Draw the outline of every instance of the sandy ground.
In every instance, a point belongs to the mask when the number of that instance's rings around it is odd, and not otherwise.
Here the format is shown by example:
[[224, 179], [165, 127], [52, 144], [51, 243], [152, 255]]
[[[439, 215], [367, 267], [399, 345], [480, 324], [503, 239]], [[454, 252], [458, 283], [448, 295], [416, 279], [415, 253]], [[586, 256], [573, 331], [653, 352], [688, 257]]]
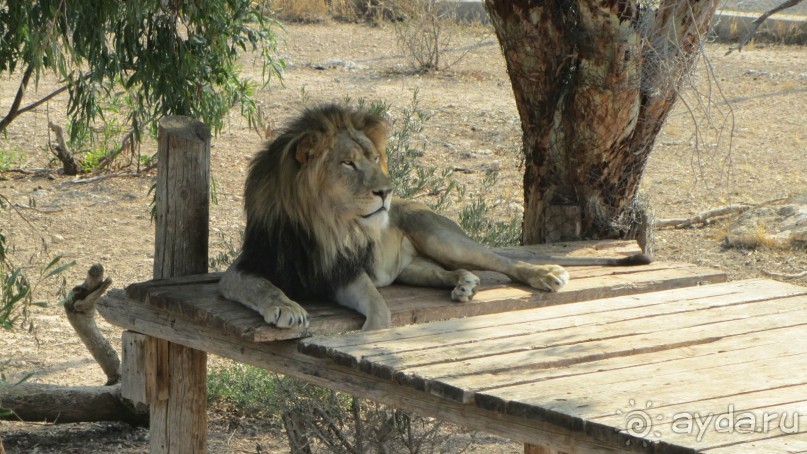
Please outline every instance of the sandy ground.
[[[426, 150], [422, 161], [439, 168], [455, 167], [455, 177], [475, 194], [487, 167], [502, 168], [496, 198], [504, 202], [498, 213], [506, 216], [522, 204], [519, 120], [501, 53], [489, 29], [470, 27], [457, 35], [456, 46], [482, 43], [446, 71], [415, 75], [398, 52], [392, 28], [328, 23], [328, 25], [287, 25], [282, 53], [289, 65], [283, 85], [275, 84], [257, 94], [273, 129], [279, 128], [306, 103], [351, 98], [383, 99], [390, 103], [396, 119], [417, 91], [421, 108], [433, 115], [420, 138]], [[807, 47], [751, 47], [724, 57], [726, 46], [711, 43], [683, 93], [688, 105], [679, 104], [662, 131], [648, 165], [641, 190], [659, 218], [691, 216], [703, 210], [732, 203], [760, 203], [807, 191], [807, 131], [804, 114], [807, 98]], [[68, 288], [80, 282], [91, 263], [102, 262], [118, 286], [150, 278], [153, 259], [153, 227], [150, 222], [148, 192], [155, 179], [153, 173], [81, 183], [57, 173], [46, 152], [48, 120], [63, 124], [66, 98], [61, 97], [17, 120], [0, 140], [0, 150], [13, 168], [32, 169], [50, 167], [55, 171], [33, 175], [13, 171], [2, 173], [0, 192], [14, 208], [0, 211], [0, 229], [14, 246], [13, 257], [33, 274], [45, 258], [59, 254], [77, 264], [62, 276]], [[0, 361], [7, 361], [4, 372], [13, 377], [32, 370], [33, 381], [69, 385], [104, 383], [103, 375], [70, 328], [59, 306], [34, 309], [35, 333], [3, 332], [0, 336]], [[802, 250], [738, 250], [721, 247], [727, 223], [718, 222], [703, 228], [656, 231], [653, 251], [657, 260], [690, 262], [723, 270], [733, 279], [763, 277], [763, 271], [794, 273], [807, 269], [807, 254]], [[213, 141], [212, 170], [218, 186], [218, 202], [211, 211], [211, 256], [224, 250], [224, 240], [237, 243], [243, 224], [241, 191], [248, 161], [263, 141], [234, 110], [225, 129]], [[110, 424], [51, 425], [0, 423], [0, 435], [10, 452], [133, 453], [147, 451], [147, 431]], [[211, 412], [210, 452], [286, 452], [283, 433], [269, 422], [243, 420], [216, 410]], [[521, 446], [493, 437], [483, 437], [471, 452], [520, 452]], [[14, 77], [0, 81], [0, 111], [7, 110], [18, 80]], [[55, 303], [60, 282], [47, 282], [38, 289], [37, 299]], [[102, 331], [117, 343], [121, 331], [101, 321]], [[45, 78], [31, 96], [50, 92], [54, 82]], [[709, 111], [719, 131], [711, 130], [704, 113]], [[251, 58], [244, 57], [245, 72], [255, 72]], [[142, 153], [153, 153], [154, 144], [146, 141]]]

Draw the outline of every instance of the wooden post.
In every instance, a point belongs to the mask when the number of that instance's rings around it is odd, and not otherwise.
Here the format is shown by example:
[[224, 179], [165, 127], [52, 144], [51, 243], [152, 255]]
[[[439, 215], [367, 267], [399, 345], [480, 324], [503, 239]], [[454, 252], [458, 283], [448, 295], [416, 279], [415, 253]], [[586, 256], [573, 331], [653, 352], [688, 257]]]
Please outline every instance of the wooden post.
[[529, 444], [525, 444], [524, 449], [524, 454], [573, 454], [575, 451], [569, 450], [570, 451], [562, 450], [554, 450], [548, 447], [536, 445]]
[[[185, 117], [165, 117], [159, 125], [158, 166], [156, 196], [154, 278], [165, 278], [184, 275], [206, 273], [208, 269], [210, 150], [210, 129], [201, 122]], [[152, 354], [146, 354], [153, 369], [152, 376], [146, 379], [150, 409], [150, 453], [207, 453], [206, 352], [189, 348], [160, 339], [152, 339], [145, 343]]]

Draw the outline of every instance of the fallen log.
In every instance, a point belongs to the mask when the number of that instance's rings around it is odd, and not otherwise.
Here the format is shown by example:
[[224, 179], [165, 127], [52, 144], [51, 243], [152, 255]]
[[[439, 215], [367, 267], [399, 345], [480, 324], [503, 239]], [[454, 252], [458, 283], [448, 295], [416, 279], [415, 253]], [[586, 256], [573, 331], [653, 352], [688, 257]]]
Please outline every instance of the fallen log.
[[122, 398], [120, 394], [120, 385], [108, 386], [79, 386], [73, 387], [35, 383], [21, 383], [16, 385], [5, 385], [0, 388], [0, 407], [10, 409], [12, 413], [6, 416], [0, 416], [0, 419], [15, 421], [62, 423], [112, 421], [124, 422], [133, 425], [147, 425], [149, 417], [148, 412], [141, 408]]

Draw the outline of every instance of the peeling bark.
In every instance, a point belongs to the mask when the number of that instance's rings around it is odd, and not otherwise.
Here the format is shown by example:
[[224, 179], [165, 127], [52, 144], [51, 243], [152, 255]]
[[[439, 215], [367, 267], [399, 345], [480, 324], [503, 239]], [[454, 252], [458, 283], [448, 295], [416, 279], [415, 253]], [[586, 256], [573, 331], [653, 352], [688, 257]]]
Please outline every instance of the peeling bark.
[[[641, 10], [635, 0], [572, 0], [545, 2], [486, 0], [486, 5], [503, 51], [521, 119], [526, 160], [524, 180], [525, 201], [524, 244], [570, 239], [625, 236], [626, 230], [618, 226], [620, 218], [631, 208], [654, 140], [673, 105], [681, 77], [690, 70], [700, 50], [700, 38], [707, 31], [718, 0], [662, 0], [657, 10]], [[559, 223], [555, 213], [564, 213], [562, 232], [555, 231]], [[579, 220], [569, 219], [569, 212], [577, 212]]]

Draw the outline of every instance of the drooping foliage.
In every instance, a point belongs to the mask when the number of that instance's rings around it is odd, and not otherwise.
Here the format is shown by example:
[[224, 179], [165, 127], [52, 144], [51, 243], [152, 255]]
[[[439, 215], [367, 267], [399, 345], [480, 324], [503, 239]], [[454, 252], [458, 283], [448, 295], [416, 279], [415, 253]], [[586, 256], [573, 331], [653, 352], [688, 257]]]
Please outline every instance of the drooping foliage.
[[0, 0], [0, 76], [20, 75], [20, 87], [8, 112], [0, 121], [0, 131], [5, 130], [17, 116], [49, 99], [53, 93], [36, 100], [25, 99], [26, 90], [46, 73], [54, 73], [63, 86], [54, 93], [69, 91], [68, 116], [71, 139], [85, 132], [95, 119], [104, 116], [103, 101], [113, 95], [126, 94], [127, 121], [136, 137], [162, 115], [187, 115], [202, 120], [216, 130], [221, 128], [224, 116], [235, 105], [240, 105], [243, 113], [251, 122], [257, 110], [253, 95], [257, 83], [240, 77], [239, 58], [245, 50], [256, 51], [263, 68], [262, 84], [282, 70], [283, 62], [273, 57], [277, 42], [273, 29], [279, 26], [263, 3], [246, 0], [133, 0], [119, 1], [97, 0]]

